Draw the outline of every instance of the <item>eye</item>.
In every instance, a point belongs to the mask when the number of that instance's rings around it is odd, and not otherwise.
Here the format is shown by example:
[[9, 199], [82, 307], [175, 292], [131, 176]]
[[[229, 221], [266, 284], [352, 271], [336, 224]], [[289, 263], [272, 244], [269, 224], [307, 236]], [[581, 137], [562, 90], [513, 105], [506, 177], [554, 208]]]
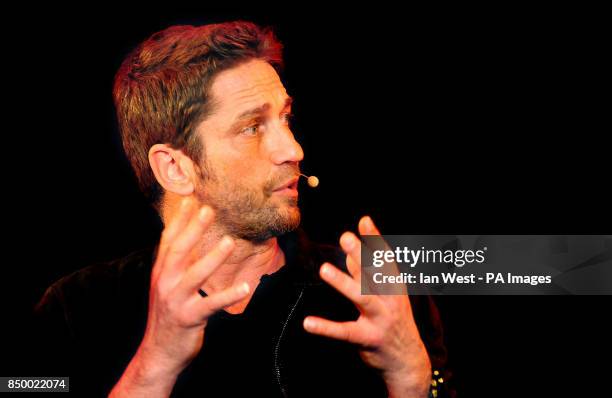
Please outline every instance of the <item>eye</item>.
[[244, 128], [241, 130], [241, 134], [249, 136], [256, 136], [259, 132], [260, 125], [258, 124], [254, 124]]

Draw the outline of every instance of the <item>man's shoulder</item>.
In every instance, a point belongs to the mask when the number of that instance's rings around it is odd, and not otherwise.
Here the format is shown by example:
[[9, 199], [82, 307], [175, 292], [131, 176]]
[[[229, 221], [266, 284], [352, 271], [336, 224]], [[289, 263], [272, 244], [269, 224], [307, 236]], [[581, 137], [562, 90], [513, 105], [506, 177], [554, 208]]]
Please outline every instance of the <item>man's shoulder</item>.
[[109, 284], [119, 284], [125, 280], [143, 276], [147, 274], [151, 267], [153, 256], [153, 249], [149, 248], [133, 252], [123, 257], [109, 261], [92, 264], [63, 277], [53, 284], [58, 289], [75, 288], [92, 289], [108, 287]]
[[38, 304], [37, 308], [52, 305], [59, 305], [64, 306], [72, 304], [77, 304], [81, 306], [95, 302], [101, 302], [102, 299], [109, 300], [137, 292], [147, 288], [150, 280], [150, 271], [152, 264], [155, 248], [146, 248], [131, 253], [123, 257], [109, 261], [96, 263], [85, 267], [64, 276], [50, 285]]

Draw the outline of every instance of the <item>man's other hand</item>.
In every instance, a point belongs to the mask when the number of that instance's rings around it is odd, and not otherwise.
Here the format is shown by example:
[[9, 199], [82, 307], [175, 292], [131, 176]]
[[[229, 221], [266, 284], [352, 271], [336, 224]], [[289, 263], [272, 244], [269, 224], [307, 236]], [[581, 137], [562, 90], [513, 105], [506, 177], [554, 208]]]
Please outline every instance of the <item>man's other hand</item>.
[[[360, 311], [360, 316], [356, 321], [346, 322], [336, 322], [313, 316], [305, 317], [304, 326], [308, 332], [354, 343], [360, 346], [361, 357], [368, 365], [381, 370], [391, 397], [427, 397], [431, 375], [431, 364], [413, 317], [409, 298], [407, 294], [395, 295], [361, 295], [361, 240], [352, 232], [345, 232], [340, 239], [340, 244], [347, 257], [348, 275], [329, 263], [324, 263], [319, 271], [322, 279], [352, 301]], [[364, 235], [381, 235], [369, 217], [363, 217], [359, 223], [359, 234]]]

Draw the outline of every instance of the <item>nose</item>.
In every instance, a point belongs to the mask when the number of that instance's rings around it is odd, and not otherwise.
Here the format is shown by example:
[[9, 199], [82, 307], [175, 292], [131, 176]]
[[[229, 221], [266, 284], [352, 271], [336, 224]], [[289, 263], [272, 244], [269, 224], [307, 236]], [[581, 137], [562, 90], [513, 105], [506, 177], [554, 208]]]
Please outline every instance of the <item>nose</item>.
[[278, 134], [275, 133], [276, 139], [271, 152], [271, 156], [273, 163], [280, 165], [287, 162], [294, 163], [302, 161], [304, 157], [303, 150], [301, 146], [296, 140], [293, 134], [288, 128], [278, 130]]

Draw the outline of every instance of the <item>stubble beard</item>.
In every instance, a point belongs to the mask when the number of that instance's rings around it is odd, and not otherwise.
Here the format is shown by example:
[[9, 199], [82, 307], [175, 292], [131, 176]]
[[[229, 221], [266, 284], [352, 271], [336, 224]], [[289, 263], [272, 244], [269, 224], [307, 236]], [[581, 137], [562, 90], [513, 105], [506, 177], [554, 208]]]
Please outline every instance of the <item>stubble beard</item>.
[[301, 216], [297, 197], [282, 197], [275, 201], [271, 201], [273, 188], [299, 173], [293, 166], [280, 176], [268, 182], [260, 189], [248, 187], [237, 182], [222, 182], [210, 167], [198, 168], [198, 183], [196, 187], [196, 195], [200, 203], [211, 206], [215, 212], [215, 223], [224, 233], [236, 238], [259, 243], [266, 241], [271, 238], [283, 235], [296, 229], [300, 225]]

